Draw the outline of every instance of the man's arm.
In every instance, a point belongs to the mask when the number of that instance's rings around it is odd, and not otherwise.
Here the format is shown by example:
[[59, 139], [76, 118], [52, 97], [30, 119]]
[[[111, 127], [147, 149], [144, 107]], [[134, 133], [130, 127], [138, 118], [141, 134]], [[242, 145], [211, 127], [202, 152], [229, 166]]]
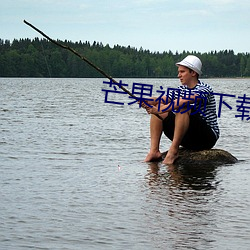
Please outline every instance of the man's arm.
[[[202, 99], [198, 97], [200, 96], [196, 94], [192, 95], [192, 98], [189, 99], [180, 97], [179, 99], [175, 99], [173, 102], [172, 100], [172, 105], [169, 105], [169, 104], [171, 101], [168, 97], [168, 103], [164, 104], [161, 104], [160, 109], [158, 112], [158, 108], [157, 104], [155, 105], [151, 108], [147, 106], [145, 108], [149, 114], [163, 114], [174, 110], [178, 110], [180, 108], [184, 108], [189, 104], [191, 104], [195, 102], [195, 98], [197, 102], [198, 101]], [[166, 101], [166, 97], [165, 95], [165, 99]]]
[[[159, 97], [154, 97], [150, 98], [153, 100], [149, 101], [145, 101], [148, 102], [146, 103], [152, 106], [157, 106], [158, 108], [159, 102], [160, 102]], [[166, 104], [166, 101], [167, 97], [165, 96], [163, 96], [161, 100], [161, 105], [165, 105], [171, 101], [168, 97], [168, 100]], [[144, 103], [143, 102], [141, 106], [144, 108], [149, 107]]]

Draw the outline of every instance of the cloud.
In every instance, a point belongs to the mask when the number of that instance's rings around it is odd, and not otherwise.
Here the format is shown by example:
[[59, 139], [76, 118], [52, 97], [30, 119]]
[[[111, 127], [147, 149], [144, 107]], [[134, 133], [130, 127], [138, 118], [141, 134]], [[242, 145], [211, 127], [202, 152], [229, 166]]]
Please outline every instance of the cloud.
[[205, 2], [210, 5], [210, 4], [215, 5], [213, 4], [218, 5], [226, 5], [235, 3], [239, 3], [241, 1], [235, 0], [211, 0], [209, 1], [203, 1]]
[[250, 2], [247, 0], [240, 0], [242, 1], [236, 0], [210, 0], [208, 1], [204, 0], [200, 0], [199, 3], [203, 3], [204, 5], [205, 6], [222, 11], [223, 12], [230, 10], [232, 10], [236, 11], [239, 9], [248, 9], [250, 6]]
[[54, 37], [61, 39], [68, 38], [71, 40], [76, 41], [81, 39], [102, 41], [103, 43], [129, 45], [146, 48], [153, 50], [164, 50], [164, 48], [179, 49], [193, 49], [206, 51], [211, 48], [216, 49], [226, 46], [243, 51], [249, 50], [248, 37], [250, 26], [250, 16], [249, 14], [250, 0], [185, 0], [181, 1], [167, 0], [129, 0], [125, 1], [109, 0], [53, 0], [19, 0], [15, 3], [12, 1], [4, 1], [1, 6], [0, 26], [3, 38], [34, 37], [34, 31], [29, 29], [23, 25], [22, 20], [25, 19], [35, 25]]
[[131, 1], [133, 2], [137, 5], [141, 5], [139, 6], [145, 5], [143, 6], [147, 5], [145, 6], [150, 5], [155, 5], [161, 3], [165, 3], [169, 1], [163, 0], [134, 0], [136, 1]]
[[83, 3], [82, 2], [79, 6], [80, 11], [81, 10], [85, 10], [89, 8], [90, 7], [89, 4]]

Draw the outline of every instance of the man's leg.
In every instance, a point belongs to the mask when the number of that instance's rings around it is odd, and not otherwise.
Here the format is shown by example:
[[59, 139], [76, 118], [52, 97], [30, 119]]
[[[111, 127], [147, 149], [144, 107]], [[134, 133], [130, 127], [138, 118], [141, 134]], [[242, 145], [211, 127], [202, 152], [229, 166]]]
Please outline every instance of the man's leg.
[[[161, 153], [159, 149], [159, 146], [163, 128], [162, 120], [161, 120], [154, 115], [151, 115], [150, 124], [150, 150], [144, 161], [147, 162], [149, 162], [161, 158]], [[164, 118], [168, 115], [166, 114], [168, 113], [164, 114], [165, 117]]]
[[163, 162], [165, 164], [173, 164], [174, 162], [178, 157], [179, 147], [183, 138], [187, 131], [189, 127], [189, 118], [190, 112], [186, 112], [182, 114], [180, 112], [175, 114], [175, 123], [174, 134], [173, 138], [172, 143], [165, 158]]

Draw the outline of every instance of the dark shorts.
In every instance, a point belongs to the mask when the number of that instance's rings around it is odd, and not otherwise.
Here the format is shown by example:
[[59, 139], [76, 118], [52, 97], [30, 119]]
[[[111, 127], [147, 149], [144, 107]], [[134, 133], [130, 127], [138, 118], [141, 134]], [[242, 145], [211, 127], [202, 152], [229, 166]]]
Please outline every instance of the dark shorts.
[[[190, 120], [189, 127], [186, 134], [185, 135], [182, 140], [181, 145], [182, 146], [187, 149], [197, 150], [201, 150], [210, 149], [214, 146], [217, 140], [217, 139], [213, 131], [206, 123], [204, 119], [197, 113], [198, 114], [190, 115]], [[173, 139], [175, 124], [175, 116], [173, 112], [169, 112], [169, 114], [165, 120], [164, 118], [163, 125], [163, 130], [165, 135], [172, 141]]]

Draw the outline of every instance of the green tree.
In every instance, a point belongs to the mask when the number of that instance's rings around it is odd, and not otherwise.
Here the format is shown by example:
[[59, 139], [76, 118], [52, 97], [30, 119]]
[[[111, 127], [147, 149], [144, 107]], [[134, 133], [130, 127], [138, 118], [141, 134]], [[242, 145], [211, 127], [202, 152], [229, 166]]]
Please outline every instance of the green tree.
[[250, 57], [248, 57], [247, 60], [245, 69], [244, 74], [246, 76], [250, 76]]

